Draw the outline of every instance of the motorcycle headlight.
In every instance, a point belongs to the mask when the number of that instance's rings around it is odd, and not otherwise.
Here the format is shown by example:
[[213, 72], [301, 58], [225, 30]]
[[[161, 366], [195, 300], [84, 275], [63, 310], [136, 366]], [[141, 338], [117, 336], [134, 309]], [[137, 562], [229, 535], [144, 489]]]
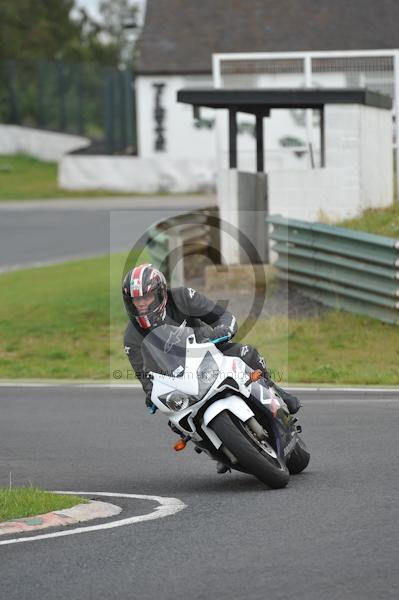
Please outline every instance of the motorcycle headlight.
[[166, 395], [165, 402], [169, 409], [174, 411], [178, 411], [186, 409], [189, 406], [190, 400], [189, 396], [181, 392], [174, 391]]
[[216, 380], [219, 374], [219, 370], [217, 364], [213, 358], [210, 352], [207, 352], [204, 358], [199, 366], [197, 370], [197, 374], [199, 385], [199, 397], [202, 398], [209, 390]]

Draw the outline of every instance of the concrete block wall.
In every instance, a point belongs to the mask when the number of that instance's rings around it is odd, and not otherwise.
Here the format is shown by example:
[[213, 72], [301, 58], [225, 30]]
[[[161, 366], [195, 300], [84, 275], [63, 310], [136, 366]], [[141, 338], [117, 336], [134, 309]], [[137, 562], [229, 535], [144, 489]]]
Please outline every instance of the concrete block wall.
[[280, 214], [287, 217], [310, 221], [321, 221], [338, 220], [356, 216], [359, 212], [361, 204], [360, 199], [360, 188], [358, 180], [354, 177], [351, 169], [325, 168], [303, 171], [276, 171], [268, 174], [269, 214]]
[[273, 171], [268, 174], [268, 192], [270, 213], [312, 221], [322, 221], [337, 220], [356, 216], [368, 208], [378, 208], [390, 205], [393, 199], [393, 161], [391, 140], [392, 130], [392, 119], [390, 111], [366, 106], [353, 105], [330, 105], [325, 108], [325, 129], [326, 167], [306, 170]]
[[191, 192], [202, 192], [214, 190], [216, 178], [216, 166], [212, 160], [198, 162], [194, 160], [184, 159], [169, 159], [165, 158], [158, 160], [151, 158], [108, 156], [70, 155], [62, 158], [59, 163], [58, 170], [58, 183], [62, 188], [74, 190], [87, 189], [92, 190], [99, 189], [126, 192], [147, 193], [170, 192], [178, 193]]
[[362, 208], [387, 206], [392, 203], [394, 185], [393, 178], [392, 125], [392, 119], [389, 111], [378, 111], [370, 107], [360, 107], [360, 123], [359, 127], [361, 144], [359, 145], [360, 159], [359, 164]]
[[265, 223], [266, 213], [266, 175], [262, 174], [240, 172], [234, 169], [220, 171], [218, 179], [218, 198], [219, 214], [221, 222], [221, 249], [222, 259], [225, 264], [238, 264], [261, 263], [266, 261], [268, 250], [265, 237], [266, 231]]
[[47, 161], [57, 161], [69, 152], [89, 146], [90, 140], [84, 137], [60, 133], [50, 132], [14, 125], [0, 125], [0, 155], [26, 154], [39, 159]]

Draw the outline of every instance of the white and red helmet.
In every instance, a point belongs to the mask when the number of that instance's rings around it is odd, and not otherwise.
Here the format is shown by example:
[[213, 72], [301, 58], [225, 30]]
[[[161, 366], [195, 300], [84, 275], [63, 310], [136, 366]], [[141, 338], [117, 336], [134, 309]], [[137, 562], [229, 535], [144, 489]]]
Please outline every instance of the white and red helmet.
[[[123, 281], [122, 290], [123, 298], [126, 310], [131, 320], [135, 320], [144, 330], [160, 324], [165, 318], [166, 313], [167, 291], [167, 286], [165, 277], [161, 272], [150, 264], [144, 264], [131, 269], [125, 276]], [[139, 310], [133, 300], [143, 298], [144, 299], [152, 293], [155, 299], [147, 306], [145, 310]]]

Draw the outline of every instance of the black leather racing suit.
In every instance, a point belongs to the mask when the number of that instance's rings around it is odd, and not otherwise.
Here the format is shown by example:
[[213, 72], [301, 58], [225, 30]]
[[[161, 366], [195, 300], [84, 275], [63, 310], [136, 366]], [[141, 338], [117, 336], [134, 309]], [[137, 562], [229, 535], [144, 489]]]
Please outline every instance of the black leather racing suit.
[[[226, 326], [230, 330], [232, 337], [237, 331], [237, 323], [235, 317], [221, 306], [215, 303], [204, 295], [191, 288], [180, 287], [169, 289], [166, 306], [166, 316], [163, 323], [179, 326], [185, 319], [188, 327], [192, 327], [196, 331], [203, 330], [205, 324], [213, 328], [219, 325]], [[148, 401], [151, 395], [152, 381], [146, 377], [144, 370], [141, 349], [142, 340], [152, 329], [142, 329], [136, 321], [129, 321], [124, 334], [124, 344], [127, 355], [136, 375], [140, 381]], [[291, 412], [296, 412], [300, 405], [297, 398], [277, 387], [272, 381], [266, 367], [264, 359], [253, 346], [228, 342], [223, 344], [219, 344], [218, 348], [226, 355], [239, 357], [253, 369], [261, 369], [269, 385], [274, 385], [286, 403]]]

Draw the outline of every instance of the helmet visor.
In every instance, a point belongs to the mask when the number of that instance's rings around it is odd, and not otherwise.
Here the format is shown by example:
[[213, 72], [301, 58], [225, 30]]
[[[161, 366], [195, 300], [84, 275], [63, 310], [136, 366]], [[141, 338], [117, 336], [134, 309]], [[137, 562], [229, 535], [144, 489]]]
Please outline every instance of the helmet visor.
[[139, 316], [144, 316], [151, 312], [155, 309], [157, 304], [156, 300], [156, 296], [153, 290], [141, 296], [131, 298], [132, 307], [132, 311], [134, 315]]

